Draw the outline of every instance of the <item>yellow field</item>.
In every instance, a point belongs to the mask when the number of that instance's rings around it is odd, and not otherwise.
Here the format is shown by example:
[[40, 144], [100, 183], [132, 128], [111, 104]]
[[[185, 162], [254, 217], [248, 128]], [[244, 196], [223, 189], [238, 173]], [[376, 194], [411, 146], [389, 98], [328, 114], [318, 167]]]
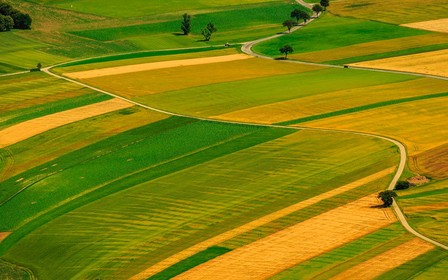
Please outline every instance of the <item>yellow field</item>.
[[376, 60], [356, 63], [350, 64], [350, 65], [369, 68], [376, 68], [388, 70], [394, 70], [410, 72], [440, 76], [448, 77], [448, 50], [440, 50], [436, 51], [416, 54], [396, 57]]
[[105, 101], [57, 113], [41, 117], [20, 123], [0, 131], [0, 148], [8, 146], [36, 135], [54, 128], [70, 123], [82, 120], [91, 117], [122, 109], [134, 106], [133, 104], [124, 101], [120, 99], [113, 99]]
[[422, 47], [437, 44], [448, 43], [448, 36], [444, 34], [429, 34], [427, 35], [413, 36], [401, 38], [364, 43], [326, 50], [289, 55], [291, 58], [303, 61], [321, 62], [344, 59], [353, 57], [362, 56], [395, 51], [406, 49]]
[[256, 228], [283, 217], [309, 206], [342, 193], [353, 189], [384, 177], [394, 172], [395, 167], [393, 167], [376, 173], [351, 183], [333, 190], [303, 201], [265, 216], [239, 227], [209, 239], [176, 254], [152, 266], [131, 278], [130, 280], [145, 279], [155, 274], [176, 263], [212, 246], [213, 246], [228, 240], [236, 236], [250, 231]]
[[295, 99], [269, 104], [223, 114], [214, 117], [218, 119], [232, 120], [246, 122], [271, 123], [276, 123], [310, 116], [364, 105], [392, 99], [396, 99], [442, 92], [448, 90], [448, 81], [430, 79], [426, 78], [376, 86], [365, 87], [327, 93]]
[[395, 221], [395, 217], [390, 209], [371, 207], [380, 204], [375, 195], [371, 195], [327, 212], [285, 229], [230, 252], [196, 267], [174, 278], [175, 279], [264, 279], [274, 275], [290, 267], [335, 248], [385, 226]]
[[419, 22], [404, 24], [402, 26], [426, 30], [439, 32], [448, 33], [448, 18], [443, 18], [445, 19], [441, 19], [428, 21]]
[[417, 257], [425, 253], [434, 248], [433, 245], [418, 238], [415, 238], [411, 240], [377, 256], [354, 267], [345, 271], [342, 273], [330, 279], [333, 280], [356, 279], [372, 279]]
[[234, 54], [230, 55], [211, 57], [197, 58], [191, 59], [175, 60], [159, 62], [153, 62], [147, 63], [113, 67], [91, 70], [84, 71], [78, 72], [73, 72], [65, 74], [65, 76], [75, 79], [86, 79], [93, 78], [116, 75], [131, 73], [141, 72], [145, 71], [177, 67], [199, 65], [233, 61], [240, 60], [250, 59], [254, 57], [243, 54]]
[[275, 61], [270, 61], [254, 58], [242, 60], [210, 64], [178, 67], [125, 74], [114, 76], [108, 76], [83, 80], [87, 83], [118, 94], [128, 98], [193, 87], [204, 85], [249, 79], [261, 77], [267, 77], [275, 75], [304, 72], [320, 69], [323, 67], [299, 65], [287, 63], [279, 63]]
[[439, 179], [446, 178], [448, 173], [448, 144], [444, 144], [434, 148], [411, 157], [410, 159], [410, 163], [419, 173], [426, 174], [431, 174], [433, 179]]
[[[423, 170], [431, 171], [432, 169], [425, 169], [425, 165], [421, 166], [422, 162], [419, 162], [419, 157], [425, 158], [427, 156], [421, 153], [438, 147], [446, 152], [448, 148], [448, 131], [446, 127], [446, 121], [448, 118], [448, 98], [437, 98], [394, 105], [325, 119], [308, 122], [303, 125], [314, 127], [334, 128], [339, 129], [376, 133], [398, 139], [406, 144], [410, 156], [417, 159], [413, 161], [417, 166], [412, 166], [414, 171]], [[437, 166], [436, 170], [442, 168], [448, 168], [448, 162], [442, 157], [440, 157], [441, 150], [437, 150], [437, 156], [431, 157], [433, 165]], [[428, 175], [433, 176], [437, 174], [432, 172]], [[448, 176], [445, 172], [444, 177]]]
[[329, 9], [332, 13], [343, 16], [362, 18], [366, 19], [370, 19], [392, 23], [400, 24], [405, 23], [415, 22], [416, 19], [425, 20], [433, 20], [443, 18], [448, 14], [448, 7], [446, 4], [446, 0], [435, 0], [427, 1], [415, 0], [393, 1], [371, 0], [360, 0], [356, 1], [350, 0], [339, 0], [331, 2]]

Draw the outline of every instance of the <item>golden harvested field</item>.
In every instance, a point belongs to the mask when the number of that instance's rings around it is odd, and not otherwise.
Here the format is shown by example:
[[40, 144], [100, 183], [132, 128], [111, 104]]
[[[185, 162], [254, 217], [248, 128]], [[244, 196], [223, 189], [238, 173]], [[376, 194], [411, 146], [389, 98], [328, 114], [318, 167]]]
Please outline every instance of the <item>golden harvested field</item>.
[[[448, 168], [448, 163], [444, 157], [440, 157], [441, 150], [437, 150], [433, 157], [427, 155], [423, 152], [429, 151], [438, 147], [444, 151], [448, 148], [448, 130], [446, 126], [446, 121], [448, 118], [448, 98], [436, 98], [399, 104], [358, 112], [305, 123], [304, 125], [312, 127], [319, 127], [375, 133], [395, 138], [405, 143], [408, 149], [409, 156], [415, 158], [414, 162], [417, 166], [411, 166], [414, 171], [424, 170], [428, 171], [430, 176], [439, 174], [437, 170]], [[427, 169], [425, 158], [431, 158], [431, 165], [438, 167], [431, 169]], [[448, 176], [445, 172], [444, 177]], [[423, 158], [421, 162], [419, 158]]]
[[286, 74], [312, 71], [323, 67], [299, 65], [287, 63], [281, 63], [254, 58], [241, 60], [209, 64], [186, 66], [124, 74], [115, 76], [108, 76], [83, 80], [87, 83], [118, 94], [125, 97], [130, 98], [170, 91], [205, 85], [264, 77]]
[[5, 147], [26, 139], [54, 128], [95, 116], [130, 107], [135, 105], [117, 98], [101, 102], [53, 114], [23, 122], [0, 131], [0, 147]]
[[433, 20], [429, 21], [418, 22], [405, 24], [402, 24], [402, 26], [420, 29], [438, 32], [448, 33], [448, 18], [444, 18], [444, 19]]
[[442, 92], [448, 90], [448, 81], [421, 78], [419, 79], [396, 83], [387, 84], [375, 86], [363, 87], [326, 93], [274, 103], [259, 106], [215, 116], [215, 118], [220, 119], [248, 122], [271, 123], [276, 123], [335, 111], [393, 99], [403, 98]]
[[330, 50], [317, 51], [290, 55], [291, 58], [304, 61], [321, 62], [344, 59], [358, 56], [362, 56], [389, 52], [421, 47], [438, 44], [448, 43], [448, 36], [444, 34], [429, 34], [427, 35], [422, 35], [386, 40], [357, 44], [344, 47], [329, 49]]
[[243, 54], [235, 54], [222, 56], [200, 58], [177, 60], [159, 62], [155, 62], [122, 66], [107, 68], [84, 71], [79, 72], [75, 72], [64, 74], [68, 77], [75, 79], [86, 79], [93, 78], [116, 75], [139, 72], [176, 67], [209, 64], [232, 61], [249, 59], [254, 57]]
[[375, 68], [389, 70], [393, 70], [425, 74], [448, 77], [448, 50], [438, 50], [440, 51], [435, 51], [417, 54], [396, 57], [376, 60], [356, 63], [351, 64], [349, 65], [370, 68]]
[[274, 275], [292, 266], [349, 242], [385, 226], [395, 221], [395, 217], [390, 209], [372, 207], [380, 204], [375, 195], [371, 195], [337, 208], [280, 231], [223, 255], [196, 267], [174, 278], [175, 279], [264, 279]]
[[131, 278], [132, 280], [145, 279], [151, 276], [182, 260], [210, 247], [228, 240], [236, 236], [250, 231], [277, 219], [284, 217], [294, 212], [324, 200], [366, 184], [386, 176], [394, 172], [395, 166], [381, 171], [346, 185], [298, 203], [265, 216], [239, 227], [219, 235], [195, 245], [172, 256], [152, 266]]
[[339, 274], [331, 279], [333, 280], [356, 279], [372, 279], [417, 257], [429, 251], [435, 247], [433, 245], [418, 238], [415, 238], [411, 240], [360, 264]]
[[372, 0], [359, 0], [355, 2], [352, 0], [339, 0], [337, 1], [333, 1], [329, 9], [332, 13], [343, 16], [353, 17], [367, 19], [371, 19], [391, 23], [400, 24], [413, 22], [417, 19], [424, 20], [433, 20], [443, 18], [448, 14], [448, 7], [446, 4], [446, 0], [434, 0], [428, 1], [414, 0], [394, 1]]

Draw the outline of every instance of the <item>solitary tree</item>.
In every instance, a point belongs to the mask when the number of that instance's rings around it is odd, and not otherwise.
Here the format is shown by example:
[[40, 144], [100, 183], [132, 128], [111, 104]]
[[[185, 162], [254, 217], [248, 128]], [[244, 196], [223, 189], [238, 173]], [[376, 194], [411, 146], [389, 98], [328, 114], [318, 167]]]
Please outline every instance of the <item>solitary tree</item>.
[[386, 207], [390, 207], [393, 203], [393, 198], [397, 196], [397, 194], [393, 191], [389, 190], [385, 190], [387, 191], [380, 192], [378, 196], [383, 202], [383, 206]]
[[412, 185], [407, 181], [398, 181], [395, 186], [395, 190], [400, 190], [407, 189]]
[[213, 23], [209, 22], [206, 26], [206, 27], [202, 29], [202, 34], [204, 37], [205, 41], [209, 41], [210, 39], [212, 34], [217, 31], [217, 29], [214, 25]]
[[289, 15], [293, 18], [296, 18], [298, 24], [299, 20], [304, 20], [305, 24], [307, 20], [311, 18], [310, 17], [307, 13], [303, 11], [298, 9], [294, 9], [291, 13], [291, 15]]
[[42, 65], [39, 61], [39, 63], [37, 63], [36, 68], [39, 72], [40, 71], [42, 67]]
[[294, 51], [292, 47], [289, 45], [285, 45], [279, 49], [280, 53], [284, 54], [286, 56], [283, 58], [287, 59], [287, 57], [288, 53], [292, 53]]
[[184, 35], [188, 35], [191, 31], [191, 16], [188, 14], [186, 13], [182, 15], [183, 19], [181, 23], [181, 30], [182, 30]]
[[285, 20], [283, 23], [283, 25], [285, 28], [286, 26], [289, 32], [290, 32], [292, 27], [296, 25], [296, 22], [293, 20], [287, 19], [289, 20]]
[[318, 17], [319, 15], [324, 9], [321, 5], [317, 4], [315, 4], [312, 8], [312, 9], [316, 14]]
[[328, 0], [320, 0], [320, 4], [323, 8], [324, 12], [329, 5], [330, 5], [330, 1]]

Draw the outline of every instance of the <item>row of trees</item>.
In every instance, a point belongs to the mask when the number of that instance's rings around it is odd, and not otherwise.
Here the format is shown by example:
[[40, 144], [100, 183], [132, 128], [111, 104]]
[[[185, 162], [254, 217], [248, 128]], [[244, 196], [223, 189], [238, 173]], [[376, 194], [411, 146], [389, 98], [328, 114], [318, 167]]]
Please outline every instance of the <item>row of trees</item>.
[[[191, 33], [191, 29], [192, 25], [191, 24], [191, 15], [190, 15], [186, 13], [182, 16], [183, 18], [181, 24], [181, 29], [184, 35], [187, 35]], [[201, 31], [201, 33], [204, 37], [204, 41], [209, 41], [211, 38], [212, 34], [216, 32], [218, 30], [217, 29], [213, 23], [209, 22]]]
[[8, 31], [12, 29], [30, 29], [32, 21], [31, 17], [27, 14], [20, 11], [14, 8], [9, 4], [1, 0], [0, 5], [0, 31]]

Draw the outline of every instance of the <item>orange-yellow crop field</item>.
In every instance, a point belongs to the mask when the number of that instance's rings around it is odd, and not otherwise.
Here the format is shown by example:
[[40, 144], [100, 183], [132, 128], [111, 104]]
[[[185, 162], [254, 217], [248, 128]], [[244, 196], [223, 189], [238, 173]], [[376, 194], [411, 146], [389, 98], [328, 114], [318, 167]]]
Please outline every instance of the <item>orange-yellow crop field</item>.
[[448, 18], [443, 18], [445, 19], [439, 19], [435, 20], [418, 22], [403, 24], [402, 26], [426, 30], [438, 32], [448, 33]]
[[356, 63], [350, 64], [350, 65], [369, 68], [373, 68], [380, 69], [401, 71], [448, 77], [448, 67], [446, 67], [448, 60], [448, 50], [444, 49], [446, 50], [435, 51], [424, 53], [403, 56]]
[[310, 219], [230, 252], [229, 253], [198, 266], [180, 275], [174, 279], [209, 279], [215, 277], [226, 279], [264, 279], [274, 275], [292, 266], [374, 231], [386, 226], [396, 220], [393, 214], [389, 209], [373, 208], [380, 203], [375, 196], [368, 196]]

